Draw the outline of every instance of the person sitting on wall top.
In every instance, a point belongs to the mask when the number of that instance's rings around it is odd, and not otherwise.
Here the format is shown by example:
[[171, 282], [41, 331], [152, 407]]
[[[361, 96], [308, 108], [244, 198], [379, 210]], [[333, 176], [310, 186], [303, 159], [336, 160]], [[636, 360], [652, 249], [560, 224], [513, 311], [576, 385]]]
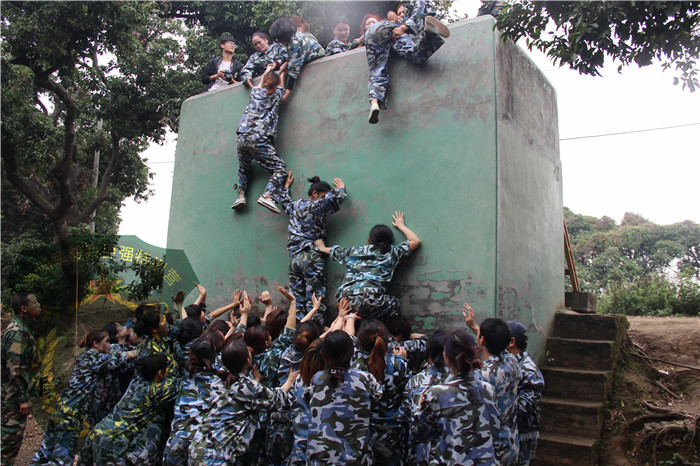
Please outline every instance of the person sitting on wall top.
[[[390, 12], [390, 19], [373, 24], [365, 33], [365, 41], [369, 73], [369, 95], [371, 104], [369, 118], [369, 123], [374, 124], [378, 123], [380, 109], [386, 109], [386, 94], [389, 82], [388, 67], [389, 55], [392, 49], [397, 55], [415, 64], [424, 64], [444, 43], [443, 37], [449, 37], [450, 31], [446, 26], [432, 16], [426, 15], [425, 0], [413, 0], [406, 4], [403, 14], [406, 19], [402, 21], [396, 13]], [[415, 39], [411, 38], [408, 33], [414, 35]]]
[[222, 55], [214, 58], [207, 64], [202, 73], [201, 78], [202, 82], [205, 86], [201, 92], [207, 92], [216, 90], [241, 81], [242, 79], [240, 75], [243, 65], [241, 62], [233, 58], [236, 47], [233, 37], [225, 36], [220, 39], [220, 46], [222, 50]]
[[269, 39], [268, 35], [263, 32], [258, 31], [253, 34], [252, 39], [252, 45], [256, 51], [251, 55], [241, 71], [240, 77], [251, 89], [253, 86], [253, 78], [260, 76], [265, 72], [267, 66], [271, 61], [268, 56], [268, 52], [270, 48]]

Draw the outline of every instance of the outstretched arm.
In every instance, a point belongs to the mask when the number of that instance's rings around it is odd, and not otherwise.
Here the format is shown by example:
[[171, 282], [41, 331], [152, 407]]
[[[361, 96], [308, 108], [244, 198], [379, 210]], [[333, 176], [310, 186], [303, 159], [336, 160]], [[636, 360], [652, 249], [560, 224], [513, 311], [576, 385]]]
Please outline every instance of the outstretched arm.
[[472, 308], [466, 303], [464, 305], [466, 312], [463, 311], [463, 315], [465, 319], [465, 325], [473, 331], [475, 335], [479, 335], [479, 328], [475, 320], [475, 314]]
[[416, 250], [421, 244], [420, 238], [411, 230], [405, 225], [404, 215], [401, 211], [396, 211], [392, 217], [392, 225], [402, 232], [406, 238], [409, 242], [409, 250], [412, 252]]
[[286, 327], [288, 327], [292, 329], [296, 329], [296, 311], [297, 313], [296, 304], [296, 299], [290, 292], [280, 286], [276, 289], [285, 296], [289, 300], [290, 306], [288, 311], [288, 315], [286, 323]]
[[232, 302], [231, 303], [219, 308], [212, 311], [209, 315], [212, 320], [216, 318], [220, 315], [239, 306], [240, 302], [241, 295], [241, 291], [237, 288], [234, 293]]
[[207, 291], [202, 285], [198, 284], [195, 281], [195, 285], [196, 285], [199, 292], [200, 293], [194, 304], [197, 305], [202, 304], [206, 304], [206, 297]]

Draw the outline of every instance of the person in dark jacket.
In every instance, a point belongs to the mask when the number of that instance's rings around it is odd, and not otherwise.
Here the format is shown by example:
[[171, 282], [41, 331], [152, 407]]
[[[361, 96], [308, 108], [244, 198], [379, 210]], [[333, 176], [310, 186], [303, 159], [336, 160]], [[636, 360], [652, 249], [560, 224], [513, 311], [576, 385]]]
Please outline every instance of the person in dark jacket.
[[205, 86], [201, 92], [207, 92], [219, 89], [232, 84], [243, 81], [240, 75], [243, 65], [241, 62], [233, 58], [236, 47], [233, 37], [225, 36], [220, 39], [220, 46], [222, 50], [222, 55], [214, 58], [207, 64], [202, 73], [201, 80]]

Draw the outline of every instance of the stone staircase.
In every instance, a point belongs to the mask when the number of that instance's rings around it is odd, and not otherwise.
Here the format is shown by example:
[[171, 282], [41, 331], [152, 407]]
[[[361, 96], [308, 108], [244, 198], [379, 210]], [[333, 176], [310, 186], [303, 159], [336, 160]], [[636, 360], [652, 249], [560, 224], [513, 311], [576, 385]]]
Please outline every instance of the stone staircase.
[[604, 415], [604, 406], [612, 386], [613, 373], [619, 357], [621, 344], [626, 333], [627, 322], [624, 316], [613, 316], [593, 314], [583, 314], [568, 310], [556, 312], [553, 333], [547, 341], [545, 357], [541, 368], [545, 381], [545, 389], [543, 395], [540, 434], [534, 465], [598, 465], [598, 447]]

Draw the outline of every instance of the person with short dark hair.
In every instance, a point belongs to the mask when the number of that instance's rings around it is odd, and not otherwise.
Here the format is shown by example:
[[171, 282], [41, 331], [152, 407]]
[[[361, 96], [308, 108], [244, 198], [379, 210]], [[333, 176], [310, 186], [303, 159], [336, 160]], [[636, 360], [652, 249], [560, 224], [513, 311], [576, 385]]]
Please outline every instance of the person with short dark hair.
[[500, 431], [495, 443], [496, 458], [501, 465], [515, 465], [518, 460], [519, 448], [517, 414], [517, 394], [520, 381], [520, 370], [516, 357], [506, 349], [511, 341], [511, 335], [509, 327], [503, 319], [493, 318], [486, 318], [480, 326], [476, 326], [474, 310], [465, 302], [463, 315], [467, 326], [477, 334], [477, 341], [482, 350], [483, 364], [478, 374], [485, 381], [491, 384], [495, 390], [500, 422]]
[[446, 464], [457, 465], [480, 464], [500, 464], [495, 453], [494, 445], [498, 436], [500, 423], [494, 388], [476, 375], [481, 364], [477, 357], [476, 342], [464, 329], [448, 331], [444, 341], [444, 357], [446, 366], [450, 368], [450, 374], [442, 383], [430, 387], [420, 397], [417, 411], [410, 420], [411, 431], [416, 440], [425, 444], [427, 448], [425, 460], [419, 464]]
[[421, 243], [419, 237], [405, 225], [404, 214], [397, 210], [393, 216], [393, 224], [407, 239], [398, 245], [393, 245], [394, 236], [391, 229], [385, 225], [376, 225], [370, 231], [367, 245], [349, 248], [335, 246], [330, 248], [320, 239], [315, 242], [318, 249], [346, 267], [344, 279], [336, 294], [337, 300], [344, 296], [350, 301], [352, 309], [362, 318], [367, 319], [373, 318], [384, 320], [400, 315], [400, 299], [387, 294], [394, 272], [400, 260], [417, 249]]
[[326, 217], [339, 210], [347, 195], [344, 182], [339, 178], [333, 178], [333, 188], [326, 182], [315, 176], [307, 180], [311, 185], [308, 190], [308, 197], [293, 201], [288, 191], [294, 180], [293, 174], [290, 170], [282, 187], [276, 185], [272, 192], [273, 199], [282, 205], [283, 210], [289, 215], [287, 248], [289, 253], [289, 269], [290, 289], [297, 302], [297, 318], [302, 319], [312, 308], [314, 294], [320, 301], [320, 307], [312, 317], [321, 324], [325, 324], [326, 305], [323, 301], [326, 296], [326, 281], [325, 258], [313, 243], [318, 239], [327, 240]]
[[28, 416], [33, 408], [30, 399], [33, 395], [36, 375], [39, 369], [39, 358], [37, 353], [36, 340], [34, 333], [30, 326], [30, 322], [41, 315], [41, 306], [34, 294], [26, 292], [21, 292], [14, 295], [11, 300], [11, 304], [14, 314], [2, 337], [1, 360], [2, 398], [0, 450], [2, 458], [2, 464], [12, 464], [20, 449]]
[[201, 81], [206, 86], [202, 89], [201, 93], [217, 90], [241, 81], [241, 77], [240, 73], [243, 67], [241, 62], [233, 58], [236, 47], [235, 39], [230, 36], [225, 36], [220, 39], [219, 44], [222, 51], [221, 55], [210, 60], [202, 72], [201, 77]]
[[545, 382], [542, 374], [527, 351], [528, 334], [527, 329], [521, 322], [513, 321], [507, 321], [512, 337], [507, 350], [516, 356], [521, 371], [517, 397], [517, 417], [519, 441], [519, 451], [518, 466], [527, 466], [535, 456], [539, 433], [539, 428], [541, 409], [541, 400]]

